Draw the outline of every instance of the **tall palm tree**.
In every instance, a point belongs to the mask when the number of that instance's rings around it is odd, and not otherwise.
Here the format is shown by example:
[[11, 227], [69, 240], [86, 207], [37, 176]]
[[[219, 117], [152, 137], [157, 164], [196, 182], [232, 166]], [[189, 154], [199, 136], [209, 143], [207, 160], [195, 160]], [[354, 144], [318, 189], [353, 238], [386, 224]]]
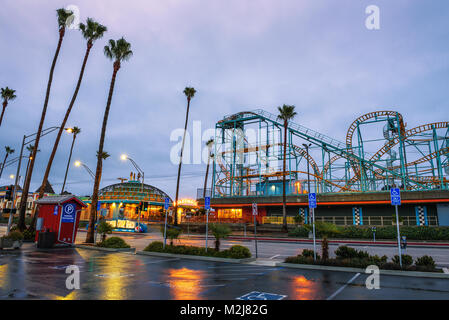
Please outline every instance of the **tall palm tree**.
[[102, 160], [105, 155], [103, 150], [106, 130], [107, 123], [113, 94], [116, 77], [121, 66], [121, 62], [130, 59], [133, 54], [131, 50], [131, 44], [127, 42], [124, 38], [122, 38], [116, 41], [110, 39], [108, 45], [104, 47], [104, 53], [106, 57], [114, 61], [113, 66], [113, 72], [111, 80], [108, 98], [103, 121], [101, 135], [99, 143], [99, 147], [97, 153], [97, 162], [95, 179], [91, 203], [90, 214], [90, 220], [86, 240], [87, 243], [94, 243], [94, 226], [97, 214], [98, 193], [102, 170]]
[[5, 146], [5, 150], [6, 152], [4, 160], [1, 167], [0, 174], [0, 179], [1, 177], [3, 172], [4, 166], [5, 168], [6, 161], [9, 155], [15, 152], [15, 150], [10, 148], [9, 146]]
[[[25, 148], [29, 151], [29, 156], [28, 158], [26, 170], [25, 175], [25, 180], [28, 173], [29, 165], [32, 158], [32, 154], [34, 149], [34, 145], [29, 145]], [[39, 150], [37, 150], [36, 153], [41, 151]]]
[[206, 195], [206, 191], [207, 185], [208, 175], [210, 163], [210, 159], [214, 156], [211, 151], [214, 141], [212, 138], [206, 142], [206, 145], [208, 149], [208, 160], [206, 170], [204, 185], [203, 194], [203, 199], [204, 199]]
[[3, 88], [1, 88], [1, 98], [3, 99], [2, 106], [2, 110], [0, 118], [0, 126], [1, 126], [4, 115], [5, 110], [8, 104], [8, 102], [13, 100], [16, 98], [15, 91], [7, 87]]
[[186, 87], [183, 92], [186, 96], [187, 100], [187, 106], [184, 131], [182, 143], [182, 147], [181, 149], [179, 162], [177, 179], [176, 192], [176, 197], [174, 211], [174, 224], [177, 225], [178, 223], [177, 206], [178, 202], [180, 177], [182, 164], [182, 160], [184, 148], [186, 132], [187, 132], [188, 119], [190, 104], [191, 99], [193, 98], [196, 92], [196, 90], [192, 87]]
[[72, 16], [73, 12], [62, 8], [57, 10], [57, 18], [59, 34], [59, 38], [57, 46], [52, 63], [49, 75], [46, 92], [45, 99], [42, 111], [39, 126], [36, 135], [35, 145], [29, 167], [29, 171], [24, 183], [20, 205], [20, 210], [18, 224], [17, 226], [20, 231], [26, 230], [25, 220], [26, 204], [32, 175], [35, 161], [36, 157], [36, 153], [39, 146], [40, 139], [46, 114], [53, 78], [54, 71], [61, 47], [63, 39], [65, 34], [67, 20]]
[[287, 140], [287, 134], [288, 122], [298, 114], [294, 110], [296, 106], [290, 105], [285, 105], [285, 103], [282, 107], [278, 107], [279, 114], [278, 119], [283, 121], [284, 129], [283, 157], [283, 223], [282, 230], [287, 232], [286, 206], [286, 162]]
[[71, 130], [72, 135], [73, 133], [73, 137], [70, 151], [67, 165], [64, 180], [63, 185], [61, 190], [61, 194], [64, 192], [68, 171], [71, 159], [73, 149], [74, 145], [77, 135], [78, 134], [81, 132], [81, 129], [75, 126]]
[[[77, 84], [71, 100], [67, 109], [63, 120], [61, 124], [53, 147], [52, 152], [48, 161], [45, 173], [42, 182], [39, 193], [39, 199], [43, 197], [46, 185], [50, 172], [52, 165], [59, 143], [61, 137], [68, 119], [73, 107], [77, 97], [83, 77], [87, 61], [92, 47], [95, 40], [100, 39], [104, 34], [107, 30], [107, 28], [99, 23], [95, 22], [92, 18], [88, 18], [86, 24], [81, 23], [79, 27], [83, 36], [87, 41], [87, 46]], [[63, 190], [65, 185], [65, 179], [64, 181]], [[33, 216], [33, 222], [35, 220]], [[74, 133], [74, 138], [76, 135]], [[32, 223], [32, 227], [34, 226]], [[72, 147], [73, 149], [73, 142]]]

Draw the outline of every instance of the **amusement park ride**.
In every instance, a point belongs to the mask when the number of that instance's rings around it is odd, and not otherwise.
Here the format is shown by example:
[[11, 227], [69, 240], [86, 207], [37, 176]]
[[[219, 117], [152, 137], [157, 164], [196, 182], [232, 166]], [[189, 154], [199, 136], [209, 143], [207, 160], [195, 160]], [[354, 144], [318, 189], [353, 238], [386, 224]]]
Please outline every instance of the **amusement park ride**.
[[[286, 190], [289, 195], [307, 193], [307, 168], [308, 162], [312, 169], [310, 173], [311, 190], [320, 193], [351, 192], [373, 192], [386, 191], [395, 186], [408, 191], [449, 190], [449, 122], [435, 122], [407, 129], [402, 115], [395, 111], [377, 111], [360, 116], [350, 126], [347, 132], [345, 143], [290, 121], [287, 129]], [[282, 192], [283, 156], [283, 122], [275, 115], [262, 110], [256, 110], [227, 116], [216, 124], [215, 133], [215, 149], [212, 197], [244, 197], [278, 195]], [[304, 140], [312, 144], [307, 153], [301, 146]]]

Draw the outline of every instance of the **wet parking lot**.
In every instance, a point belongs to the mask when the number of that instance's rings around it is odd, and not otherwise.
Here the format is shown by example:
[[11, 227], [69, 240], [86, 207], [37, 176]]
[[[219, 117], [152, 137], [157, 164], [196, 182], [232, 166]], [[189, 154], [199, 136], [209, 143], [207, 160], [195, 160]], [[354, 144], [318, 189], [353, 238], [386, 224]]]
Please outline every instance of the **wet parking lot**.
[[[449, 279], [434, 279], [396, 276], [380, 276], [380, 290], [368, 290], [365, 285], [367, 274], [294, 269], [259, 265], [210, 262], [171, 258], [152, 257], [125, 253], [107, 253], [99, 251], [75, 248], [55, 249], [47, 251], [37, 250], [30, 244], [25, 244], [21, 251], [0, 253], [0, 299], [152, 299], [202, 300], [206, 299], [223, 300], [234, 300], [255, 291], [273, 294], [281, 299], [303, 300], [318, 299], [449, 299]], [[70, 265], [77, 265], [80, 271], [80, 290], [70, 290], [66, 288], [66, 268]]]

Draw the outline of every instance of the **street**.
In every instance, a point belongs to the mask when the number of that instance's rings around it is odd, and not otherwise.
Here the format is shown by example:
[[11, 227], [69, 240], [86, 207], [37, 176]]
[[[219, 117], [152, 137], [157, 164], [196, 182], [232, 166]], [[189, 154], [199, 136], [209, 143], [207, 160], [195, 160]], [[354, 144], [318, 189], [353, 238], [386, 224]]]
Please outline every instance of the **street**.
[[[271, 293], [283, 299], [303, 300], [308, 299], [449, 299], [449, 279], [432, 279], [382, 275], [380, 279], [380, 289], [368, 290], [365, 286], [366, 274], [293, 269], [260, 265], [224, 263], [144, 256], [126, 253], [108, 253], [77, 248], [72, 248], [45, 250], [36, 250], [32, 244], [26, 242], [20, 251], [0, 253], [0, 299], [187, 299], [201, 300], [206, 299], [236, 299], [254, 291]], [[80, 290], [67, 290], [65, 283], [68, 276], [64, 271], [68, 265], [77, 265], [80, 271]]]

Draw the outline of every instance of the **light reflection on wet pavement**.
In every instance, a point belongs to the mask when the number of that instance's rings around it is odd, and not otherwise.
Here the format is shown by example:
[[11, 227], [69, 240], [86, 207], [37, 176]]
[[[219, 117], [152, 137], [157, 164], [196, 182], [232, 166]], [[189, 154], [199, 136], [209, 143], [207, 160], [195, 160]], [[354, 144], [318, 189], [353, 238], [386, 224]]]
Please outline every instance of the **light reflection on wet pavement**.
[[[292, 269], [276, 267], [242, 264], [225, 263], [145, 256], [123, 253], [111, 253], [75, 248], [44, 250], [36, 250], [32, 244], [25, 244], [20, 251], [0, 253], [0, 299], [114, 299], [175, 299], [180, 300], [225, 299], [234, 299], [253, 291], [267, 292], [285, 295], [287, 299], [326, 299], [342, 287], [355, 273]], [[367, 275], [360, 275], [355, 281], [335, 297], [339, 299], [449, 299], [449, 279], [431, 279], [385, 276], [381, 280], [381, 290], [367, 290], [364, 285]], [[64, 271], [68, 265], [78, 265], [80, 272], [80, 290], [68, 290], [65, 283], [68, 276]]]

